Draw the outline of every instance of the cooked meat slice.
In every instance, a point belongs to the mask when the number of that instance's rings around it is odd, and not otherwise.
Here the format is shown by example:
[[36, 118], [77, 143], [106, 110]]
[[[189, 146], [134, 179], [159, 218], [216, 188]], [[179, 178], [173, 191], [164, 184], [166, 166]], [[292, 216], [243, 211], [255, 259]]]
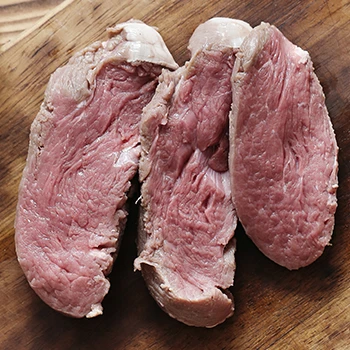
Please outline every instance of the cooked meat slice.
[[238, 217], [244, 227], [247, 234], [264, 254], [277, 263], [290, 269], [297, 269], [313, 262], [320, 256], [331, 238], [337, 202], [336, 198], [337, 180], [337, 145], [321, 86], [315, 74], [309, 54], [287, 40], [278, 29], [263, 22], [247, 36], [241, 47], [241, 51], [237, 56], [233, 77], [233, 100], [230, 127], [230, 166], [232, 185], [232, 194]]
[[104, 42], [97, 42], [73, 56], [66, 66], [58, 69], [50, 79], [40, 111], [32, 124], [27, 162], [20, 185], [15, 236], [18, 260], [32, 288], [51, 307], [65, 314], [75, 317], [93, 317], [102, 313], [101, 302], [111, 286], [106, 276], [111, 271], [113, 260], [117, 252], [127, 214], [125, 207], [131, 180], [137, 171], [140, 153], [139, 136], [139, 124], [142, 108], [152, 99], [163, 64], [171, 69], [177, 67], [158, 32], [139, 21], [129, 21], [109, 29], [110, 39]]
[[135, 261], [135, 267], [141, 270], [151, 294], [162, 308], [171, 316], [189, 325], [212, 327], [222, 322], [233, 313], [233, 298], [228, 289], [233, 283], [235, 268], [235, 242], [233, 238], [236, 225], [235, 209], [232, 205], [228, 167], [228, 117], [232, 100], [231, 87], [231, 76], [237, 48], [251, 27], [242, 21], [220, 18], [215, 18], [199, 26], [190, 40], [191, 60], [174, 72], [164, 71], [155, 95], [144, 111], [141, 122], [141, 156], [140, 167], [142, 216], [139, 237], [139, 256]]

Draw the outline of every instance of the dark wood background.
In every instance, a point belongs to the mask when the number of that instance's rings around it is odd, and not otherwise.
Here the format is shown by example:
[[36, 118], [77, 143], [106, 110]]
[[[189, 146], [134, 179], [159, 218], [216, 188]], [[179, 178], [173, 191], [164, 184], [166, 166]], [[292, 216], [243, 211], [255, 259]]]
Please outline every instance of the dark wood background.
[[[30, 30], [21, 34], [20, 38], [0, 48], [0, 219], [0, 349], [271, 349], [348, 349], [350, 342], [350, 241], [349, 235], [350, 153], [350, 0], [289, 1], [285, 0], [185, 1], [140, 0], [136, 1], [66, 0]], [[16, 260], [14, 246], [14, 231], [13, 227], [18, 187], [27, 154], [29, 127], [39, 108], [49, 76], [56, 68], [65, 63], [72, 53], [98, 39], [106, 39], [105, 28], [134, 17], [158, 28], [178, 63], [183, 64], [189, 57], [186, 49], [188, 40], [196, 26], [213, 16], [225, 16], [247, 20], [253, 27], [263, 21], [273, 23], [293, 42], [309, 52], [326, 95], [326, 101], [339, 144], [339, 176], [338, 207], [332, 245], [326, 249], [322, 257], [309, 267], [291, 272], [273, 263], [263, 256], [245, 236], [241, 229], [237, 230], [238, 249], [235, 285], [231, 289], [235, 297], [236, 309], [234, 316], [213, 329], [203, 329], [186, 326], [172, 319], [161, 310], [149, 295], [139, 272], [133, 272], [132, 262], [135, 257], [136, 207], [132, 212], [119, 255], [110, 278], [112, 287], [104, 302], [104, 315], [93, 319], [69, 319], [48, 308], [29, 287]]]

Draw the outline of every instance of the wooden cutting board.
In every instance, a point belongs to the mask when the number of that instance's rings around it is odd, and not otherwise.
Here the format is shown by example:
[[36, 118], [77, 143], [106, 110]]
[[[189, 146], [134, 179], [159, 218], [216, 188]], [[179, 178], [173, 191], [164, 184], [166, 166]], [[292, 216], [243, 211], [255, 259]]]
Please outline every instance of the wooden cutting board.
[[49, 13], [49, 16], [52, 16], [52, 10], [57, 6], [63, 2], [63, 0], [44, 0], [46, 1], [38, 0], [0, 0], [0, 45], [6, 45], [13, 40], [18, 37], [21, 32], [33, 27], [42, 17]]
[[[350, 345], [350, 218], [348, 214], [350, 194], [350, 0], [333, 0], [295, 1], [284, 0], [190, 1], [171, 1], [153, 0], [121, 1], [69, 0], [64, 2], [30, 31], [25, 32], [13, 46], [5, 45], [0, 54], [0, 249], [0, 349], [281, 349], [348, 349]], [[275, 24], [292, 41], [310, 53], [327, 97], [326, 101], [339, 144], [339, 204], [332, 244], [316, 262], [307, 268], [291, 272], [271, 262], [261, 254], [239, 228], [237, 234], [238, 244], [235, 286], [230, 289], [235, 296], [236, 310], [234, 316], [213, 329], [202, 329], [186, 326], [167, 316], [156, 304], [148, 293], [140, 273], [133, 271], [132, 263], [136, 255], [135, 244], [135, 215], [131, 215], [119, 255], [110, 278], [112, 287], [104, 302], [104, 315], [93, 319], [72, 319], [62, 316], [45, 305], [29, 287], [16, 260], [14, 248], [14, 231], [13, 226], [18, 186], [26, 158], [30, 124], [38, 111], [49, 76], [58, 67], [66, 62], [72, 53], [98, 39], [106, 39], [105, 28], [134, 17], [158, 27], [174, 57], [181, 66], [189, 56], [186, 50], [188, 40], [196, 26], [213, 16], [225, 16], [247, 20], [253, 27], [263, 21]]]

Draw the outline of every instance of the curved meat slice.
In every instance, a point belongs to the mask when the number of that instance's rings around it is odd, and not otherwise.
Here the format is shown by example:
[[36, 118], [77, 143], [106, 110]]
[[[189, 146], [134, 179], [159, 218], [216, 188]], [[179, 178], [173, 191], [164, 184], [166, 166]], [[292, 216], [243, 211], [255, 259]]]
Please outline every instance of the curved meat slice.
[[230, 179], [228, 168], [228, 117], [232, 100], [231, 87], [231, 76], [237, 45], [250, 30], [250, 26], [242, 21], [220, 18], [215, 18], [199, 26], [192, 36], [189, 47], [192, 53], [192, 59], [174, 73], [164, 69], [154, 98], [145, 109], [141, 122], [141, 140], [142, 152], [139, 172], [142, 183], [141, 194], [141, 220], [138, 246], [139, 256], [135, 261], [135, 267], [141, 270], [150, 291], [157, 302], [169, 315], [189, 325], [207, 327], [212, 327], [222, 322], [233, 313], [233, 298], [228, 289], [233, 283], [235, 268], [235, 242], [233, 238], [236, 225], [236, 214], [231, 200]]
[[139, 21], [129, 21], [109, 29], [110, 39], [104, 42], [97, 42], [73, 56], [66, 66], [60, 68], [51, 76], [40, 111], [32, 124], [27, 162], [20, 185], [16, 219], [16, 232], [15, 237], [18, 260], [32, 288], [51, 307], [65, 314], [75, 317], [93, 317], [102, 313], [101, 302], [108, 291], [110, 284], [106, 276], [110, 272], [120, 241], [127, 214], [125, 204], [131, 180], [137, 171], [140, 153], [139, 136], [139, 124], [142, 108], [152, 99], [163, 64], [171, 69], [177, 66], [159, 34], [152, 28]]
[[263, 23], [251, 32], [242, 45], [241, 51], [237, 56], [233, 77], [233, 100], [230, 131], [230, 164], [233, 200], [236, 207], [238, 218], [242, 223], [247, 234], [264, 254], [277, 263], [290, 269], [297, 269], [311, 263], [319, 257], [330, 240], [334, 224], [334, 216], [337, 205], [336, 194], [337, 184], [337, 145], [321, 86], [313, 70], [313, 66], [308, 53], [288, 41], [276, 27]]

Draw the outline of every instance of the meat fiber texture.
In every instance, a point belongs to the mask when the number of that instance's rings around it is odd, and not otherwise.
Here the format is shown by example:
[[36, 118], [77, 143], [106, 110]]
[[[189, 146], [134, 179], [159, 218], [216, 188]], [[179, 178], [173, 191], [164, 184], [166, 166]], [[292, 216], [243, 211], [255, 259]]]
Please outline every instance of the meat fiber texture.
[[141, 209], [140, 230], [138, 244], [139, 256], [135, 261], [135, 267], [141, 270], [150, 292], [159, 305], [171, 316], [188, 325], [206, 327], [213, 327], [232, 315], [234, 309], [233, 298], [228, 289], [233, 283], [235, 268], [235, 241], [233, 237], [236, 226], [236, 214], [231, 200], [230, 179], [228, 168], [228, 118], [232, 100], [231, 87], [231, 76], [237, 48], [251, 28], [242, 21], [220, 18], [214, 18], [198, 27], [191, 38], [189, 46], [192, 56], [190, 61], [174, 72], [163, 71], [155, 96], [144, 110], [140, 126], [142, 152], [139, 170], [141, 183]]
[[106, 276], [110, 271], [119, 246], [127, 214], [125, 207], [131, 180], [137, 171], [140, 153], [139, 136], [139, 124], [142, 108], [152, 99], [162, 67], [178, 68], [158, 32], [139, 21], [128, 21], [108, 30], [110, 37], [108, 41], [95, 43], [73, 56], [66, 66], [60, 68], [51, 76], [42, 106], [31, 127], [30, 142], [27, 160], [20, 186], [15, 226], [16, 230], [15, 237], [18, 260], [32, 288], [51, 307], [67, 315], [75, 317], [93, 317], [102, 313], [101, 302], [111, 286]]
[[309, 54], [287, 40], [277, 28], [263, 22], [247, 36], [237, 56], [233, 77], [233, 101], [230, 122], [230, 158], [229, 163], [231, 175], [233, 200], [240, 220], [247, 234], [264, 254], [277, 263], [290, 269], [296, 269], [310, 264], [320, 256], [330, 241], [334, 224], [334, 215], [337, 207], [336, 190], [338, 186], [337, 177], [337, 145], [321, 86], [314, 72]]

